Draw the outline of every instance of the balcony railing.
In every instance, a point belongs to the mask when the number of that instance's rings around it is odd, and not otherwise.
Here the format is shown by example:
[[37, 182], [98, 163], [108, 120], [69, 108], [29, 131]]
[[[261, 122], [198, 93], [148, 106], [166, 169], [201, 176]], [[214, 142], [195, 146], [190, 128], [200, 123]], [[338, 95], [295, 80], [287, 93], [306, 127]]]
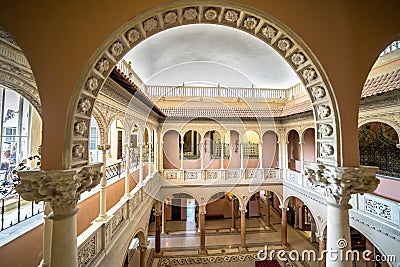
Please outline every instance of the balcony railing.
[[299, 83], [289, 88], [285, 89], [261, 88], [236, 88], [232, 87], [230, 88], [218, 86], [219, 87], [207, 87], [185, 86], [186, 85], [178, 86], [168, 86], [146, 85], [143, 82], [136, 74], [132, 68], [130, 63], [122, 60], [117, 63], [117, 69], [121, 72], [134, 84], [138, 86], [141, 91], [151, 97], [208, 97], [235, 98], [258, 99], [287, 99], [293, 96], [305, 92], [305, 88], [303, 84]]
[[110, 165], [106, 167], [106, 179], [108, 180], [113, 178], [116, 177], [120, 178], [121, 177], [122, 169], [122, 162], [117, 162], [117, 163]]
[[259, 182], [276, 182], [281, 180], [282, 175], [279, 169], [266, 168], [262, 169], [258, 168], [249, 168], [247, 169], [207, 169], [203, 170], [197, 169], [174, 170], [170, 169], [163, 170], [162, 174], [165, 180], [170, 183], [182, 185], [183, 184], [191, 184], [189, 185], [197, 184], [220, 183], [228, 182], [231, 183], [247, 183], [252, 182], [256, 180]]

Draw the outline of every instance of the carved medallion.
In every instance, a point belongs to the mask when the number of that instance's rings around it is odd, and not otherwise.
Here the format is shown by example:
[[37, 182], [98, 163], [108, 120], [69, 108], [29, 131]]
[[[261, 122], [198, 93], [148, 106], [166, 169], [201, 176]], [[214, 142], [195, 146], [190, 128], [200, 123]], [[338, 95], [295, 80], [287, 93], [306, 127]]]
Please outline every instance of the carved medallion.
[[86, 132], [88, 128], [85, 121], [81, 121], [76, 123], [75, 123], [74, 127], [75, 133], [76, 133], [83, 136]]
[[96, 65], [96, 69], [102, 73], [106, 72], [109, 68], [110, 64], [108, 60], [104, 58], [100, 59]]
[[239, 13], [236, 11], [232, 10], [228, 10], [228, 12], [227, 10], [224, 17], [226, 21], [231, 22], [235, 22], [237, 21], [239, 17]]
[[293, 63], [297, 66], [300, 65], [305, 62], [305, 56], [301, 53], [296, 53], [292, 55], [291, 59]]
[[277, 43], [279, 49], [284, 52], [288, 51], [290, 48], [291, 44], [290, 40], [286, 39], [281, 39], [280, 41], [279, 39], [278, 45]]
[[311, 92], [315, 99], [319, 99], [323, 98], [326, 94], [325, 89], [321, 86], [316, 86], [312, 88], [311, 87]]
[[94, 77], [92, 77], [88, 79], [86, 83], [86, 89], [90, 92], [92, 92], [98, 88], [98, 79]]
[[192, 20], [196, 19], [198, 15], [198, 10], [197, 12], [196, 8], [187, 8], [184, 10], [183, 17], [187, 20]]
[[261, 33], [266, 37], [270, 39], [274, 38], [276, 36], [277, 32], [277, 31], [274, 27], [270, 26], [266, 26], [262, 28]]
[[148, 32], [152, 31], [156, 29], [158, 25], [158, 21], [154, 18], [151, 18], [147, 20], [143, 23], [143, 29], [147, 32]]
[[171, 11], [167, 13], [166, 13], [164, 17], [164, 20], [166, 24], [168, 24], [173, 23], [177, 21], [177, 16], [176, 12]]
[[118, 57], [123, 52], [124, 48], [121, 42], [118, 41], [114, 43], [110, 48], [110, 52], [114, 57]]
[[83, 145], [79, 144], [80, 145], [75, 145], [73, 148], [73, 149], [72, 153], [74, 158], [82, 158], [84, 155], [85, 151], [85, 147]]
[[312, 82], [311, 81], [316, 79], [317, 78], [317, 74], [315, 70], [312, 68], [308, 68], [304, 70], [302, 74], [303, 78], [308, 82]]
[[247, 29], [251, 30], [255, 29], [258, 23], [258, 20], [256, 18], [252, 17], [248, 17], [248, 19], [247, 17], [243, 23], [243, 26]]
[[78, 107], [81, 112], [86, 113], [91, 107], [91, 103], [89, 99], [83, 98], [79, 100]]
[[130, 43], [134, 43], [135, 42], [139, 39], [140, 35], [139, 31], [135, 28], [130, 29], [127, 33], [126, 36], [126, 37]]
[[204, 17], [208, 20], [213, 20], [217, 18], [218, 13], [217, 13], [216, 9], [212, 8], [210, 8], [205, 12]]

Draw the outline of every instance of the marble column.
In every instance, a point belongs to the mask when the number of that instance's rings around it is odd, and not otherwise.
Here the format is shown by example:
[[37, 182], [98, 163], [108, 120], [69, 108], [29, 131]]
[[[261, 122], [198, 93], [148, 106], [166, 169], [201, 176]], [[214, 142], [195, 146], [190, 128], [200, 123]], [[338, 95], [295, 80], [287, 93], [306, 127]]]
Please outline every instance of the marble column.
[[158, 161], [159, 166], [159, 170], [163, 171], [164, 170], [163, 161], [164, 153], [163, 149], [164, 141], [161, 141], [160, 143], [159, 156], [159, 163]]
[[43, 233], [43, 258], [39, 266], [40, 267], [49, 267], [51, 263], [50, 261], [51, 257], [51, 253], [52, 233], [52, 221], [53, 220], [49, 219], [49, 215], [52, 211], [50, 204], [51, 203], [45, 202], [44, 207], [44, 212]]
[[148, 172], [147, 176], [150, 176], [152, 172], [151, 171], [151, 160], [152, 156], [151, 158], [152, 148], [152, 142], [149, 142], [147, 143], [148, 147]]
[[108, 216], [106, 212], [106, 189], [107, 185], [106, 172], [106, 166], [107, 154], [106, 156], [107, 150], [111, 149], [110, 148], [110, 145], [103, 144], [99, 144], [97, 149], [102, 151], [102, 171], [103, 175], [100, 182], [100, 193], [99, 191], [100, 199], [100, 210], [99, 215], [96, 221], [102, 221], [107, 220]]
[[206, 207], [207, 206], [203, 205], [199, 207], [199, 220], [200, 238], [200, 254], [203, 255], [207, 254], [206, 250], [205, 237], [205, 223]]
[[183, 148], [184, 144], [184, 141], [181, 141], [180, 144], [181, 144], [180, 153], [180, 170], [183, 170], [183, 166], [184, 154]]
[[47, 217], [53, 221], [53, 227], [51, 243], [51, 266], [64, 267], [78, 267], [76, 214], [78, 211], [77, 203], [82, 192], [90, 190], [99, 184], [102, 175], [101, 170], [101, 162], [83, 167], [69, 170], [45, 170], [23, 171], [17, 172], [20, 179], [20, 184], [16, 187], [16, 191], [20, 194], [22, 198], [28, 201], [45, 201], [49, 202], [53, 212]]
[[144, 176], [143, 171], [144, 166], [143, 165], [143, 143], [139, 143], [139, 166], [138, 164], [139, 168], [139, 183], [138, 183], [141, 187], [143, 184], [143, 180]]
[[326, 236], [322, 235], [321, 235], [317, 238], [319, 238], [319, 258], [321, 258], [321, 260], [319, 262], [319, 267], [325, 267], [326, 265], [326, 253], [323, 251], [326, 251]]
[[304, 142], [302, 141], [299, 142], [300, 152], [300, 166], [301, 164], [300, 168], [301, 168], [300, 170], [302, 174], [304, 170], [304, 148], [303, 150]]
[[372, 251], [371, 252], [371, 253], [368, 258], [369, 260], [370, 261], [366, 261], [366, 267], [373, 267], [375, 266], [374, 262], [375, 252], [375, 248], [374, 246], [369, 239], [364, 240], [366, 241], [366, 250]]
[[145, 267], [147, 266], [146, 255], [147, 248], [148, 247], [140, 245], [142, 246], [139, 247], [140, 255], [140, 267]]
[[204, 153], [205, 155], [204, 148], [204, 138], [202, 134], [201, 136], [201, 140], [199, 145], [200, 155], [200, 160], [201, 164], [200, 169], [203, 170], [204, 168]]
[[287, 246], [287, 212], [288, 208], [285, 207], [281, 207], [282, 214], [281, 215], [281, 242], [282, 246]]
[[156, 202], [155, 206], [155, 210], [154, 214], [155, 218], [155, 253], [158, 254], [161, 252], [161, 213], [161, 204], [160, 202]]
[[[327, 205], [327, 249], [332, 255], [332, 251], [337, 251], [336, 255], [346, 255], [347, 251], [351, 249], [351, 245], [349, 219], [349, 209], [352, 207], [348, 204], [352, 194], [373, 192], [377, 188], [379, 181], [376, 177], [377, 167], [336, 167], [310, 162], [305, 163], [305, 177], [314, 185], [325, 189], [325, 197]], [[345, 259], [336, 260], [328, 255], [326, 262], [326, 266], [331, 267], [348, 267], [352, 266], [352, 262]]]
[[270, 219], [270, 208], [271, 204], [269, 191], [265, 196], [266, 197], [265, 204], [265, 224], [268, 228], [269, 227], [271, 226]]
[[259, 168], [262, 169], [263, 167], [263, 150], [262, 145], [263, 147], [263, 143], [261, 140], [258, 145], [259, 151]]
[[[295, 204], [294, 211], [294, 218], [295, 216], [294, 227], [295, 229], [299, 229], [299, 206], [298, 208]], [[304, 221], [304, 218], [303, 219]]]
[[223, 170], [224, 168], [224, 155], [225, 157], [224, 152], [224, 138], [222, 138], [221, 141], [221, 165], [220, 169]]
[[241, 207], [240, 209], [241, 219], [241, 243], [240, 252], [247, 252], [246, 237], [246, 208]]
[[237, 231], [236, 221], [237, 213], [236, 202], [237, 204], [237, 198], [235, 197], [233, 197], [231, 203], [232, 204], [231, 211], [232, 220], [231, 227], [231, 231]]
[[162, 208], [161, 222], [162, 220], [161, 227], [161, 234], [165, 234], [165, 232], [166, 228], [165, 230], [166, 219], [165, 210], [166, 206], [165, 208], [165, 203], [163, 202], [160, 204], [162, 205], [161, 210]]
[[243, 170], [244, 166], [244, 157], [243, 144], [244, 143], [240, 142], [240, 169]]
[[124, 196], [127, 197], [131, 197], [130, 192], [130, 177], [131, 179], [130, 170], [130, 157], [132, 149], [131, 145], [129, 144], [125, 144], [125, 154], [126, 152], [125, 159], [125, 192]]

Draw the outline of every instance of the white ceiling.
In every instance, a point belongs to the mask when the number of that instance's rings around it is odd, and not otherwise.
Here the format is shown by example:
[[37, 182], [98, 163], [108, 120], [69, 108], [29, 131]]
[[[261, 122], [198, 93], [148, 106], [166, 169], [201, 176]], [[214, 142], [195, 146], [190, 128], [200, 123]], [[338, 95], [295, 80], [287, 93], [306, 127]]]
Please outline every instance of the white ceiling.
[[260, 88], [288, 88], [300, 81], [296, 74], [281, 56], [272, 48], [257, 38], [243, 31], [224, 26], [207, 24], [197, 24], [182, 26], [163, 31], [148, 38], [135, 47], [123, 58], [127, 61], [131, 61], [134, 70], [146, 85], [179, 85], [183, 82], [187, 85], [208, 85], [213, 86], [219, 83], [223, 86], [232, 87], [250, 87], [254, 86]]

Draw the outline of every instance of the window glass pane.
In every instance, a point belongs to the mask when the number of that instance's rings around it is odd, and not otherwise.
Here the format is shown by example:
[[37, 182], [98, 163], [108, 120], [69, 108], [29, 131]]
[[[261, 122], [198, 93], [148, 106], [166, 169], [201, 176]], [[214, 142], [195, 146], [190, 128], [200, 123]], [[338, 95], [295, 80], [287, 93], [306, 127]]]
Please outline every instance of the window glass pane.
[[23, 108], [22, 113], [21, 132], [21, 136], [27, 136], [29, 135], [30, 123], [30, 112], [31, 112], [30, 108], [30, 104], [25, 98], [23, 101]]
[[3, 124], [3, 135], [9, 136], [8, 140], [10, 141], [14, 141], [15, 139], [15, 135], [19, 134], [18, 130], [19, 108], [20, 96], [15, 92], [10, 90], [6, 90], [5, 95], [4, 103]]
[[90, 160], [93, 162], [97, 162], [101, 161], [101, 157], [98, 148], [97, 150], [97, 146], [99, 143], [99, 132], [98, 125], [95, 119], [92, 117], [90, 121], [90, 125], [89, 144], [89, 150]]

